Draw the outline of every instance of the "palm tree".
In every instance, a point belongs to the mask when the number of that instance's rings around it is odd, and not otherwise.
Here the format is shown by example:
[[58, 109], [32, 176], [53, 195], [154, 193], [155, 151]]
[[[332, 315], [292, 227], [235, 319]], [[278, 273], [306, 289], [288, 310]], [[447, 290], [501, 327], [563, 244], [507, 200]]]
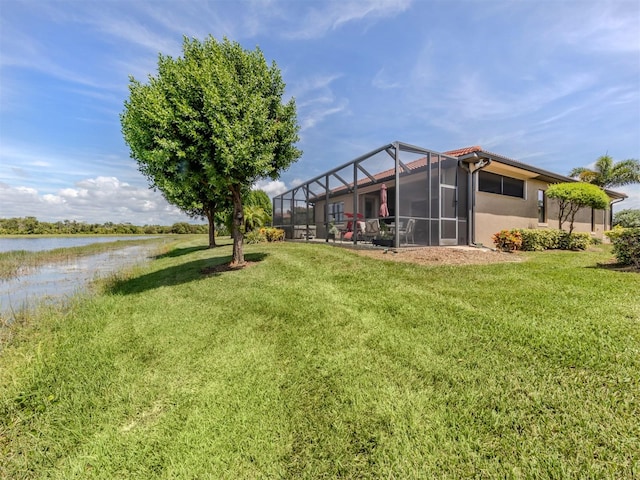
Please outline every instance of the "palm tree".
[[246, 205], [244, 209], [245, 231], [247, 232], [252, 231], [265, 225], [269, 221], [269, 217], [265, 211], [261, 206], [253, 205]]
[[598, 158], [593, 169], [582, 167], [574, 168], [569, 174], [570, 177], [577, 178], [581, 181], [594, 184], [604, 188], [611, 187], [615, 187], [637, 183], [640, 183], [640, 162], [635, 159], [629, 159], [615, 163], [609, 155], [605, 155]]

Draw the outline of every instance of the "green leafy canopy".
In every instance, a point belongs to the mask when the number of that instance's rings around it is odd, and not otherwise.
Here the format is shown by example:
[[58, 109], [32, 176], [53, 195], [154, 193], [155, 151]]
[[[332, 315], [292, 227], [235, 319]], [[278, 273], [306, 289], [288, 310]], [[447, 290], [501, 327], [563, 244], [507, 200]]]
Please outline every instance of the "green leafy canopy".
[[594, 184], [604, 188], [622, 186], [636, 183], [640, 183], [640, 162], [635, 159], [631, 159], [615, 162], [608, 154], [597, 158], [593, 169], [582, 167], [574, 168], [568, 176], [580, 179], [581, 181]]
[[563, 222], [570, 220], [570, 225], [569, 232], [573, 232], [574, 221], [577, 211], [582, 208], [587, 207], [595, 209], [607, 209], [609, 205], [609, 197], [601, 188], [591, 183], [573, 182], [553, 184], [546, 191], [547, 197], [557, 199], [559, 207], [559, 228], [562, 229]]
[[242, 198], [256, 180], [263, 178], [275, 178], [302, 154], [294, 145], [298, 140], [298, 129], [295, 100], [282, 101], [285, 85], [275, 62], [269, 66], [259, 48], [252, 51], [244, 50], [240, 44], [226, 39], [220, 42], [211, 36], [202, 41], [185, 38], [183, 44], [183, 56], [176, 58], [159, 54], [157, 76], [150, 75], [146, 84], [130, 78], [130, 95], [121, 118], [123, 135], [140, 170], [149, 180], [152, 186], [159, 189], [169, 201], [187, 212], [202, 209], [208, 213], [233, 206], [234, 230], [234, 263], [243, 263], [241, 226], [243, 222]]
[[596, 209], [606, 209], [609, 204], [609, 198], [603, 190], [594, 184], [584, 183], [559, 183], [550, 186], [546, 191], [546, 195], [550, 198], [554, 198], [566, 201], [584, 207], [590, 207]]

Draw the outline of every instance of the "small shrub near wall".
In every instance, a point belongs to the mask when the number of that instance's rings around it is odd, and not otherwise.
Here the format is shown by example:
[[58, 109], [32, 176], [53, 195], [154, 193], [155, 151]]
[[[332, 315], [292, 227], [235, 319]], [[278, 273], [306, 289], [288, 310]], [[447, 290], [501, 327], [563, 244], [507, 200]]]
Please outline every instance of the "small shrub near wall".
[[640, 268], [640, 228], [615, 228], [612, 230], [604, 233], [611, 241], [613, 245], [613, 252], [619, 263], [626, 265], [634, 265], [638, 268]]
[[560, 230], [552, 229], [524, 229], [520, 231], [522, 235], [522, 250], [527, 251], [541, 251], [549, 249], [558, 249], [561, 242], [562, 235], [567, 233]]
[[589, 233], [579, 232], [581, 233], [577, 233], [567, 234], [563, 236], [560, 248], [566, 250], [585, 250], [590, 245], [594, 243]]
[[[573, 250], [584, 250], [592, 243], [592, 239], [589, 233], [569, 233], [562, 230], [552, 229], [513, 229], [511, 230], [504, 230], [495, 234], [493, 239], [496, 246], [499, 250], [508, 251], [518, 250], [529, 251], [541, 251], [550, 249]], [[517, 238], [519, 234], [520, 241], [518, 246]]]
[[496, 246], [496, 248], [502, 251], [507, 251], [511, 252], [520, 249], [522, 245], [522, 235], [520, 231], [515, 229], [513, 230], [503, 230], [493, 235], [493, 241]]

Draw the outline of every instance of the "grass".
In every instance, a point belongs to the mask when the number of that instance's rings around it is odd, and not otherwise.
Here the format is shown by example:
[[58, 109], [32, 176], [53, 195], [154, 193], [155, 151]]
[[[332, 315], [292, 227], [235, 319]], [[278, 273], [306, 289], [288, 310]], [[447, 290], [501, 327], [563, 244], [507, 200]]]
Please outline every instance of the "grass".
[[111, 242], [96, 243], [83, 246], [64, 248], [59, 248], [43, 251], [33, 251], [19, 250], [4, 252], [0, 252], [0, 280], [10, 278], [20, 274], [25, 269], [33, 268], [45, 264], [64, 262], [79, 256], [90, 255], [112, 250], [119, 249], [127, 246], [166, 241], [166, 237], [155, 237], [153, 238], [126, 240], [115, 240]]
[[148, 266], [110, 280], [101, 295], [79, 301], [63, 313], [50, 307], [18, 331], [0, 356], [0, 478], [633, 478], [640, 476], [640, 275], [595, 267], [612, 256], [605, 246], [592, 252], [548, 252], [527, 254], [527, 262], [480, 266], [426, 267], [373, 260], [337, 247], [289, 243], [246, 246], [247, 257], [255, 262], [246, 269], [203, 276], [201, 269], [230, 261], [231, 246], [203, 250], [200, 240], [182, 244]]

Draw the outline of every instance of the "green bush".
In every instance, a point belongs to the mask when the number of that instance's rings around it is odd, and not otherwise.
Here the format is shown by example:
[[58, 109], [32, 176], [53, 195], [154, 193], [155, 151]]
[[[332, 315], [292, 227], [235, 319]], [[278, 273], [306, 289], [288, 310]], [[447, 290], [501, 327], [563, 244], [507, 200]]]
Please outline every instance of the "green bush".
[[255, 243], [272, 242], [280, 242], [284, 240], [284, 232], [281, 228], [263, 227], [263, 228], [249, 232], [245, 233], [244, 237], [245, 241], [249, 244]]
[[247, 244], [254, 244], [263, 243], [267, 241], [267, 237], [262, 233], [262, 229], [260, 230], [256, 230], [248, 232], [244, 237]]
[[277, 228], [269, 227], [263, 227], [258, 230], [254, 230], [246, 233], [244, 237], [247, 244], [256, 244], [260, 243], [267, 242], [283, 241], [285, 237], [285, 231], [281, 229]]
[[[494, 242], [499, 250], [511, 250], [520, 249], [524, 251], [540, 251], [552, 249], [571, 250], [585, 250], [593, 241], [589, 233], [570, 233], [562, 230], [554, 229], [514, 229], [510, 230], [504, 230], [494, 235]], [[515, 233], [519, 235], [521, 240], [519, 247], [515, 241], [516, 248], [509, 248], [510, 239], [514, 238]]]
[[265, 234], [267, 241], [272, 242], [279, 241], [283, 241], [285, 237], [285, 231], [282, 229], [270, 227], [268, 228], [264, 228], [259, 230]]
[[611, 231], [605, 232], [612, 242], [613, 246], [613, 252], [619, 263], [626, 265], [634, 265], [638, 268], [640, 268], [640, 228], [615, 228]]
[[519, 250], [522, 245], [522, 233], [518, 230], [515, 229], [511, 230], [503, 230], [493, 235], [493, 241], [496, 246], [496, 248], [502, 251], [512, 251]]
[[586, 250], [587, 247], [592, 244], [592, 239], [590, 234], [585, 232], [575, 233], [570, 234], [563, 232], [567, 235], [563, 236], [561, 249], [570, 250]]
[[562, 234], [567, 233], [560, 230], [552, 229], [522, 229], [520, 232], [522, 236], [522, 250], [529, 251], [541, 251], [549, 249], [558, 249], [561, 242]]
[[635, 228], [640, 227], [640, 209], [626, 209], [615, 213], [613, 220], [613, 226], [619, 226], [625, 228]]

